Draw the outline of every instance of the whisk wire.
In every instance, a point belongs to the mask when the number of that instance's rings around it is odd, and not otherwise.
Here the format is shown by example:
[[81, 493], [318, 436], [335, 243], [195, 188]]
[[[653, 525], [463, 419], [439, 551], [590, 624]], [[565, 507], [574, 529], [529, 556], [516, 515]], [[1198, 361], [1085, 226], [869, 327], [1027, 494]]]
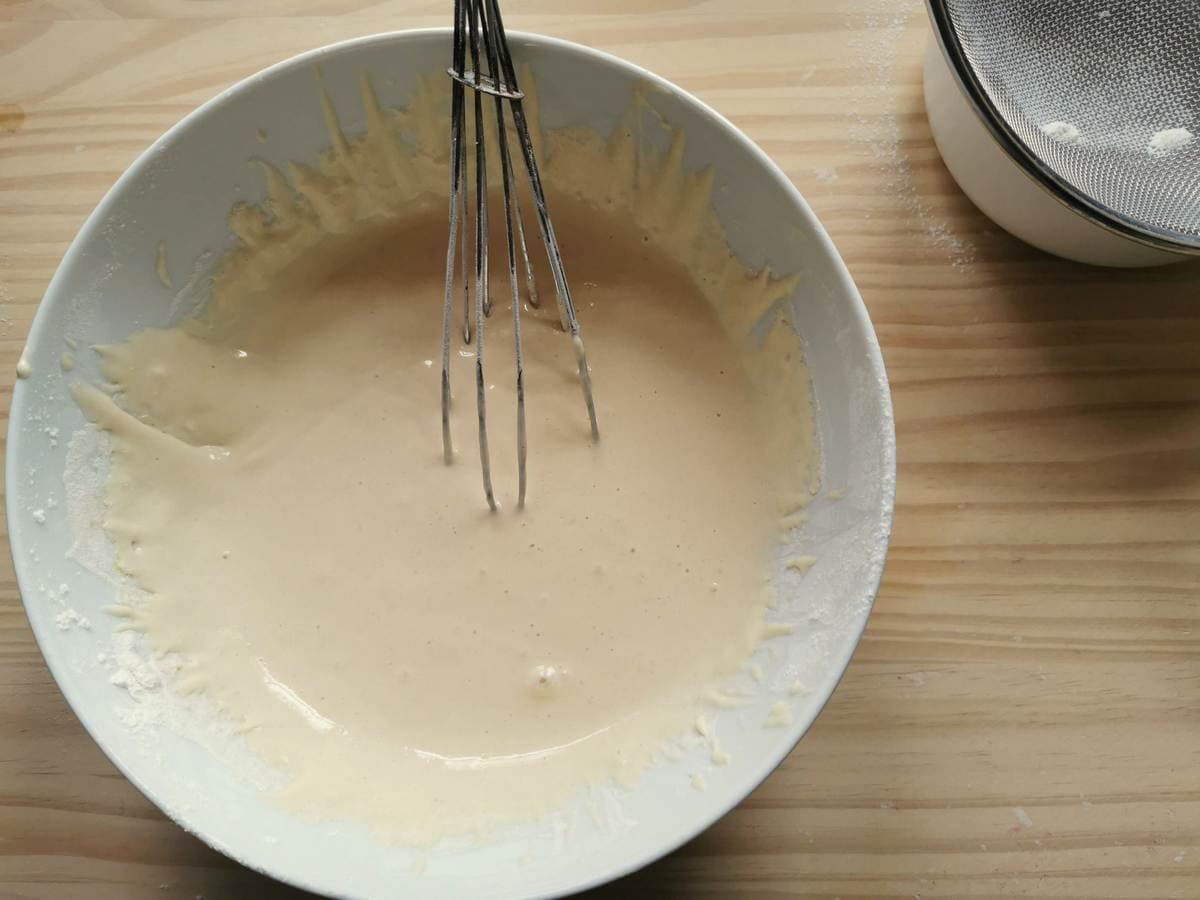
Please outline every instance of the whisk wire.
[[[459, 210], [462, 203], [462, 185], [465, 175], [462, 141], [464, 90], [463, 84], [455, 79], [451, 92], [451, 143], [449, 217], [449, 235], [447, 251], [443, 313], [442, 346], [441, 399], [443, 449], [444, 460], [448, 464], [452, 462], [453, 448], [450, 420], [450, 328], [453, 302], [455, 265], [458, 252], [456, 242], [461, 226], [465, 234], [465, 209]], [[464, 65], [465, 30], [462, 26], [462, 19], [465, 12], [462, 0], [455, 0], [455, 22], [452, 54], [454, 67], [461, 72]], [[463, 254], [465, 283], [465, 245]], [[470, 340], [468, 332], [463, 339]]]
[[[550, 217], [544, 190], [541, 181], [522, 99], [514, 99], [511, 104], [512, 115], [532, 189], [539, 226], [547, 252], [555, 285], [563, 327], [571, 336], [590, 425], [592, 440], [597, 442], [599, 434], [589, 367], [579, 325], [571, 296], [559, 247]], [[514, 92], [519, 93], [519, 85], [507, 40], [498, 0], [485, 0], [493, 16], [498, 39], [501, 78]]]
[[[523, 349], [522, 345], [519, 285], [514, 234], [514, 210], [519, 224], [520, 214], [512, 195], [512, 169], [507, 137], [503, 95], [497, 92], [493, 97], [495, 106], [504, 210], [507, 259], [512, 310], [515, 352], [517, 406], [518, 496], [518, 507], [522, 507], [525, 501], [527, 477], [526, 470], [527, 455]], [[497, 38], [494, 28], [488, 28], [487, 16], [480, 16], [489, 71], [493, 72], [493, 81], [499, 72]], [[532, 278], [532, 270], [522, 236], [522, 247], [529, 276]], [[497, 86], [503, 90], [509, 86], [501, 79]]]
[[491, 478], [490, 456], [486, 423], [486, 389], [484, 367], [484, 335], [485, 321], [491, 310], [489, 291], [488, 245], [488, 202], [486, 136], [484, 127], [481, 61], [479, 43], [481, 11], [475, 2], [468, 2], [469, 27], [468, 40], [474, 75], [473, 79], [475, 167], [475, 303], [474, 308], [476, 324], [475, 358], [478, 435], [482, 477], [486, 500], [491, 510], [497, 510]]
[[[514, 168], [509, 147], [505, 107], [507, 102], [533, 197], [539, 231], [549, 259], [562, 326], [569, 336], [574, 350], [593, 440], [599, 437], [590, 371], [557, 240], [552, 226], [517, 79], [497, 0], [455, 0], [451, 107], [450, 211], [443, 318], [442, 425], [445, 462], [452, 462], [453, 450], [450, 422], [450, 343], [456, 256], [461, 256], [464, 287], [463, 342], [471, 343], [471, 312], [474, 316], [476, 394], [480, 457], [485, 496], [491, 511], [498, 509], [492, 483], [487, 428], [484, 341], [485, 322], [491, 311], [488, 262], [488, 194], [484, 94], [491, 94], [495, 107], [510, 293], [512, 300], [517, 400], [518, 507], [525, 504], [527, 479], [527, 449], [525, 380], [521, 325], [521, 303], [517, 257], [518, 247], [523, 262], [530, 306], [539, 304], [520, 203], [515, 196]], [[473, 310], [467, 276], [467, 217], [471, 187], [464, 135], [466, 125], [465, 88], [473, 89], [474, 159], [474, 277]]]

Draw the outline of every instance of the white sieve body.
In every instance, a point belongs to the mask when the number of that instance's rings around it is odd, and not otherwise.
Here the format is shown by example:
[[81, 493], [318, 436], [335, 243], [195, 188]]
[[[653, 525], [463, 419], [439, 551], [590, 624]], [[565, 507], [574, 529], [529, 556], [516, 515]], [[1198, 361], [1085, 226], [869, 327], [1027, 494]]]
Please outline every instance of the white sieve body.
[[1080, 215], [1133, 241], [1176, 254], [1200, 254], [1200, 0], [927, 0], [944, 58], [976, 112], [1001, 147], [1031, 178]]

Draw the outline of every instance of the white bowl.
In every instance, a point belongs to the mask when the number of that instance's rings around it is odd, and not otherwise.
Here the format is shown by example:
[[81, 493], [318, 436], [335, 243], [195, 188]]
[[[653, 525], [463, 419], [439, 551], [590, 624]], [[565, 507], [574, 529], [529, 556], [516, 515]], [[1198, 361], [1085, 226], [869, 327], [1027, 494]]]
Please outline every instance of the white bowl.
[[[382, 34], [325, 47], [276, 65], [222, 93], [171, 129], [131, 166], [91, 215], [68, 251], [39, 308], [24, 357], [32, 372], [14, 387], [7, 463], [9, 528], [16, 572], [30, 622], [48, 665], [80, 720], [118, 768], [179, 825], [244, 864], [306, 889], [340, 896], [515, 897], [558, 895], [592, 886], [639, 868], [690, 839], [742, 800], [792, 749], [833, 691], [861, 635], [880, 579], [893, 511], [895, 462], [890, 400], [879, 348], [861, 298], [824, 229], [789, 180], [754, 144], [714, 111], [668, 82], [619, 59], [560, 40], [513, 33], [514, 54], [532, 67], [538, 82], [544, 126], [587, 124], [606, 134], [616, 124], [637, 83], [652, 85], [655, 108], [688, 136], [685, 166], [715, 168], [714, 206], [734, 250], [749, 267], [803, 275], [789, 305], [806, 344], [823, 455], [823, 485], [846, 490], [845, 498], [816, 500], [795, 550], [820, 558], [798, 591], [780, 600], [786, 616], [804, 626], [774, 643], [777, 652], [764, 662], [768, 685], [805, 681], [812, 693], [797, 699], [790, 727], [761, 728], [772, 698], [765, 695], [742, 710], [722, 714], [721, 739], [733, 762], [711, 774], [705, 791], [694, 790], [679, 773], [694, 761], [665, 762], [647, 772], [618, 805], [566, 835], [532, 826], [482, 846], [435, 849], [427, 853], [384, 844], [353, 823], [307, 823], [282, 812], [209, 748], [169, 728], [129, 729], [130, 696], [110, 681], [96, 654], [110, 641], [115, 621], [101, 610], [114, 599], [112, 585], [66, 557], [73, 538], [64, 513], [63, 484], [68, 438], [85, 424], [66, 387], [73, 379], [97, 377], [89, 345], [119, 341], [140, 328], [173, 322], [203, 293], [204, 277], [231, 240], [226, 217], [234, 201], [260, 201], [266, 195], [261, 174], [248, 159], [313, 161], [329, 144], [312, 75], [316, 63], [348, 134], [364, 129], [358, 79], [368, 71], [384, 105], [402, 105], [419, 76], [444, 69], [450, 53], [446, 30]], [[177, 299], [158, 281], [154, 263], [160, 240], [169, 248], [170, 276], [189, 285]], [[62, 630], [56, 619], [68, 607], [91, 619], [92, 628]], [[78, 365], [68, 373], [59, 365], [67, 336], [80, 340]]]

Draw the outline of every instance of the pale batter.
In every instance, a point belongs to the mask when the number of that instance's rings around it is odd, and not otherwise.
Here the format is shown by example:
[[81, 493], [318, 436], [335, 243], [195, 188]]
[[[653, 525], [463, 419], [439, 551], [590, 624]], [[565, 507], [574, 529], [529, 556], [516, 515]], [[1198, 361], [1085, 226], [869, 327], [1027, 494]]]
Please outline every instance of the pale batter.
[[170, 330], [149, 330], [104, 351], [104, 374], [117, 388], [117, 403], [95, 388], [77, 386], [76, 395], [91, 418], [114, 435], [107, 529], [117, 545], [119, 567], [152, 596], [149, 603], [123, 611], [158, 652], [178, 652], [187, 662], [175, 689], [207, 691], [256, 752], [289, 775], [279, 800], [307, 815], [365, 820], [390, 837], [418, 843], [546, 813], [589, 782], [635, 777], [672, 736], [684, 730], [721, 680], [742, 665], [764, 632], [768, 567], [785, 515], [815, 488], [807, 383], [780, 377], [779, 357], [800, 352], [788, 325], [771, 327], [764, 351], [747, 354], [749, 328], [790, 285], [751, 276], [733, 262], [707, 209], [708, 177], [682, 175], [677, 152], [633, 166], [633, 125], [607, 144], [582, 132], [552, 138], [548, 180], [602, 200], [603, 209], [557, 190], [550, 199], [594, 373], [603, 440], [590, 443], [569, 341], [558, 328], [550, 296], [545, 314], [526, 308], [523, 319], [530, 449], [528, 506], [515, 510], [513, 343], [506, 273], [493, 265], [495, 310], [487, 325], [489, 427], [499, 512], [491, 515], [482, 501], [476, 445], [472, 346], [453, 345], [455, 465], [442, 464], [439, 407], [441, 299], [445, 245], [444, 170], [432, 99], [419, 95], [405, 115], [381, 112], [367, 90], [370, 135], [347, 142], [330, 116], [334, 150], [318, 169], [291, 172], [298, 201], [281, 174], [270, 170], [273, 216], [242, 208], [232, 220], [246, 245], [223, 264], [206, 317]]

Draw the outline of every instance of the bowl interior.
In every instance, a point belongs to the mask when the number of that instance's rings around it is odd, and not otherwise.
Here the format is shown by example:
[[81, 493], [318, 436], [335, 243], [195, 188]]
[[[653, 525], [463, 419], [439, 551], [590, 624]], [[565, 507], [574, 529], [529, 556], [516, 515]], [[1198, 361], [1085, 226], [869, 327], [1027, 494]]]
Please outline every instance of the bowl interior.
[[[633, 790], [586, 797], [572, 816], [507, 833], [481, 846], [444, 847], [426, 853], [382, 844], [354, 824], [304, 822], [273, 808], [229, 761], [240, 750], [216, 747], [184, 729], [136, 721], [139, 705], [98, 660], [117, 622], [101, 610], [114, 599], [114, 586], [67, 556], [74, 542], [66, 507], [96, 502], [97, 478], [88, 497], [63, 488], [68, 453], [82, 451], [72, 437], [86, 422], [67, 392], [72, 380], [98, 378], [92, 345], [118, 341], [143, 327], [169, 324], [203, 301], [205, 276], [231, 240], [226, 217], [235, 201], [262, 201], [265, 181], [251, 160], [312, 162], [329, 144], [313, 73], [318, 72], [348, 135], [365, 129], [358, 82], [366, 72], [385, 106], [403, 105], [419, 77], [445, 68], [449, 35], [440, 30], [381, 35], [324, 48], [270, 68], [223, 93], [167, 133], [122, 177], [73, 242], [38, 311], [26, 352], [33, 373], [15, 386], [9, 435], [8, 508], [11, 543], [21, 592], [38, 642], [69, 703], [110, 758], [163, 810], [214, 846], [249, 865], [308, 889], [339, 895], [524, 896], [563, 893], [630, 871], [681, 844], [736, 804], [785, 756], [831, 694], [862, 632], [881, 572], [893, 504], [894, 444], [889, 398], [879, 350], [860, 298], [826, 233], [787, 179], [744, 135], [689, 95], [632, 65], [581, 47], [531, 35], [512, 35], [514, 54], [534, 70], [546, 128], [584, 124], [606, 134], [617, 123], [638, 83], [651, 85], [651, 102], [664, 119], [687, 134], [686, 168], [715, 168], [713, 203], [735, 251], [751, 269], [766, 265], [779, 275], [801, 274], [799, 287], [787, 302], [806, 344], [823, 455], [823, 486], [846, 494], [816, 500], [794, 550], [819, 558], [800, 586], [780, 590], [783, 617], [800, 626], [760, 658], [769, 687], [800, 681], [812, 691], [796, 700], [790, 727], [761, 728], [773, 698], [764, 690], [746, 707], [721, 713], [717, 726], [732, 763], [713, 769], [700, 745], [646, 773]], [[69, 338], [78, 342], [76, 366], [67, 372], [60, 363]], [[91, 628], [62, 627], [67, 608], [89, 618]], [[682, 772], [710, 770], [705, 791], [694, 789]], [[173, 290], [155, 274], [160, 241]]]

